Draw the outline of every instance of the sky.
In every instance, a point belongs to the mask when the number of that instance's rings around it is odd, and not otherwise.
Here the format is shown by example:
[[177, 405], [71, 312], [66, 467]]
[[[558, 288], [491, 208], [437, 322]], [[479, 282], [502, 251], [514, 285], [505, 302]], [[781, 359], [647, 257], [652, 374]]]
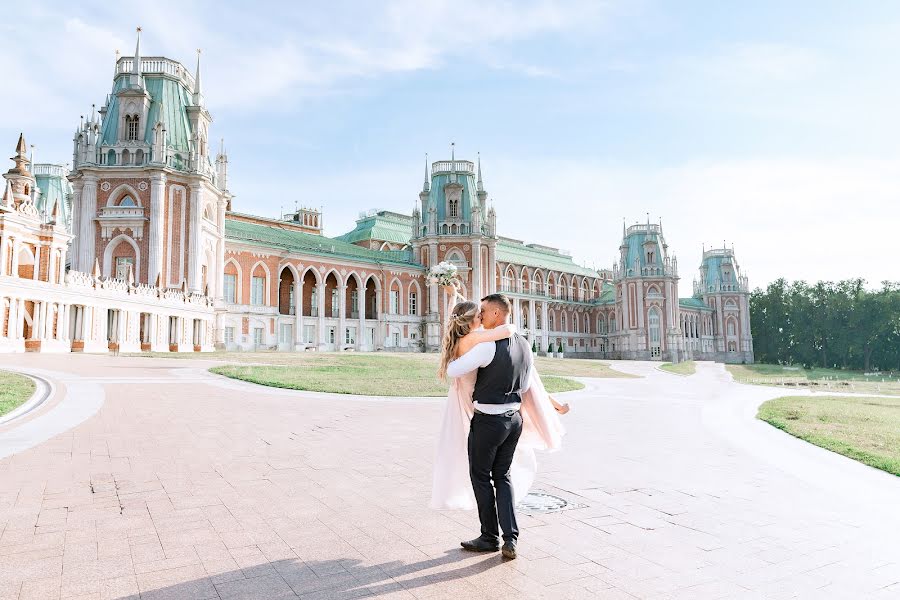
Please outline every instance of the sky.
[[20, 130], [35, 147], [36, 162], [71, 162], [73, 134], [80, 118], [110, 93], [115, 51], [133, 55], [136, 26], [142, 26], [142, 55], [176, 58], [193, 70], [200, 47], [205, 101], [214, 119], [210, 139], [224, 138], [229, 158], [229, 185], [237, 211], [274, 217], [296, 205], [322, 207], [327, 236], [349, 232], [361, 212], [375, 208], [411, 213], [422, 184], [425, 157], [445, 160], [454, 141], [458, 158], [482, 157], [485, 186], [497, 211], [500, 235], [566, 249], [585, 266], [610, 267], [617, 257], [623, 222], [662, 221], [669, 248], [679, 259], [682, 295], [689, 295], [704, 246], [732, 246], [753, 288], [781, 277], [811, 281], [864, 277], [871, 287], [900, 276], [896, 261], [900, 219], [900, 87], [896, 66], [900, 50], [900, 4], [895, 2], [767, 1], [748, 3], [633, 0], [470, 0], [301, 3], [159, 0], [113, 11], [106, 1], [20, 3], [0, 24], [0, 51], [5, 56], [0, 104], [0, 141], [8, 140], [10, 156]]

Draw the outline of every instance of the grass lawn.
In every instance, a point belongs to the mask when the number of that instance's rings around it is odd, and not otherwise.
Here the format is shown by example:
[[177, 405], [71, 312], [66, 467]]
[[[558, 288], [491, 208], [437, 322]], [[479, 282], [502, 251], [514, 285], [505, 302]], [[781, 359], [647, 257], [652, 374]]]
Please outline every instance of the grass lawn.
[[[448, 386], [437, 379], [438, 356], [434, 354], [406, 353], [274, 353], [222, 353], [216, 357], [235, 363], [211, 369], [215, 373], [255, 383], [284, 388], [326, 392], [389, 396], [444, 396]], [[619, 377], [628, 376], [611, 369], [606, 363], [593, 360], [568, 359], [560, 360], [538, 357], [536, 363], [545, 386], [551, 393], [582, 389], [583, 385], [567, 377]], [[180, 356], [194, 358], [210, 358], [210, 354], [189, 354]], [[170, 357], [179, 355], [158, 354]]]
[[5, 371], [0, 371], [0, 416], [5, 415], [19, 406], [29, 399], [35, 390], [35, 383], [29, 378], [18, 374]]
[[868, 397], [841, 397], [816, 395], [809, 397], [783, 397], [766, 402], [759, 409], [758, 418], [801, 439], [893, 474], [900, 476], [900, 399]]
[[696, 364], [692, 361], [685, 361], [678, 363], [665, 363], [660, 366], [661, 369], [673, 373], [683, 375], [693, 375], [696, 371]]
[[798, 367], [764, 364], [754, 364], [752, 365], [730, 365], [726, 367], [737, 382], [741, 383], [790, 387], [806, 387], [822, 391], [831, 391], [900, 395], [900, 373], [868, 375], [858, 371], [816, 368], [808, 370]]

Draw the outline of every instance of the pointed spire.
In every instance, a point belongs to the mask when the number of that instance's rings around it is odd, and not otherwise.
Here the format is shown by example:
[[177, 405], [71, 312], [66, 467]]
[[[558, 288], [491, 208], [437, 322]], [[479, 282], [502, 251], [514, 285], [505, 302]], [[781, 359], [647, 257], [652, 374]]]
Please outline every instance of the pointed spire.
[[201, 76], [200, 65], [201, 49], [197, 48], [197, 57], [193, 95], [193, 101], [196, 106], [203, 106], [203, 97], [201, 83]]
[[626, 237], [626, 219], [627, 218], [623, 217], [623, 243]]
[[15, 174], [19, 175], [30, 176], [28, 169], [29, 161], [26, 155], [27, 149], [23, 133], [20, 134], [16, 147], [16, 155], [10, 159], [14, 161], [15, 166], [7, 172], [10, 174]]
[[451, 142], [451, 181], [456, 184], [457, 179], [456, 174], [455, 151], [455, 142]]
[[430, 189], [430, 179], [428, 158], [428, 154], [425, 152], [425, 168], [424, 175], [423, 192], [428, 192]]
[[477, 154], [477, 191], [481, 192], [484, 191], [482, 176], [481, 164], [480, 157], [480, 151]]
[[118, 65], [120, 57], [120, 50], [116, 48], [115, 52], [114, 71], [114, 79], [119, 73], [119, 65]]
[[99, 262], [99, 258], [95, 258], [95, 261], [94, 266], [92, 271], [92, 275], [94, 278], [98, 278], [101, 276], [101, 272]]
[[141, 27], [137, 27], [136, 30], [137, 38], [131, 74], [131, 79], [130, 83], [132, 87], [142, 87], [141, 68], [140, 41]]

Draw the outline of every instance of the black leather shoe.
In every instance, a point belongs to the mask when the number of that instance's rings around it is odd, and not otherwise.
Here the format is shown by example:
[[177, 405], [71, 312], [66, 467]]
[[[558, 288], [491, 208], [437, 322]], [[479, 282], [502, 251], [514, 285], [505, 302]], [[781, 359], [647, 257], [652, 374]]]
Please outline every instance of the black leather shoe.
[[500, 549], [499, 542], [495, 540], [485, 539], [483, 536], [475, 539], [461, 542], [462, 548], [468, 551], [479, 552], [495, 552]]
[[501, 550], [504, 558], [512, 560], [517, 558], [516, 541], [510, 540], [504, 543]]

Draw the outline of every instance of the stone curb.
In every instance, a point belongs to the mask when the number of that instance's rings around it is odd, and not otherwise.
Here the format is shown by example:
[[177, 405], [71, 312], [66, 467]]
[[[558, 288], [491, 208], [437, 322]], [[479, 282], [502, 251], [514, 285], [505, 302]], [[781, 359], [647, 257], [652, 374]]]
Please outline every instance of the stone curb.
[[35, 391], [27, 401], [15, 409], [0, 418], [0, 426], [4, 426], [17, 420], [24, 417], [39, 407], [48, 399], [53, 396], [55, 389], [51, 381], [16, 368], [7, 366], [3, 369], [27, 377], [35, 382], [36, 387]]

